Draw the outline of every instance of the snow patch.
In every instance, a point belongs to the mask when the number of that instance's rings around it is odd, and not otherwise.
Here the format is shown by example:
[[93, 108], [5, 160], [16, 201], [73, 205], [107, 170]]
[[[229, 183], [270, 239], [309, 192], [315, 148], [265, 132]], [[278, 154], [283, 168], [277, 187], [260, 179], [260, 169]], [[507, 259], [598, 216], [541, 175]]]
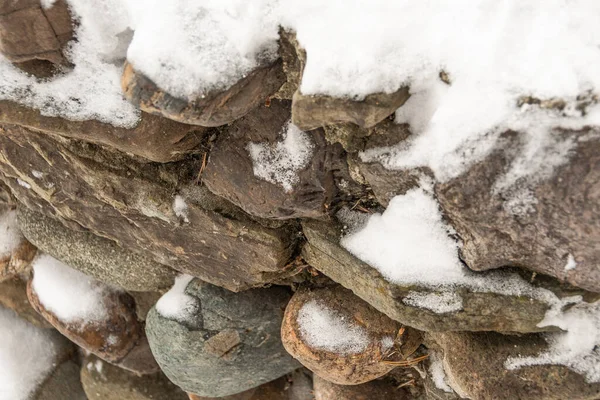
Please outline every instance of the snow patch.
[[43, 173], [39, 171], [35, 170], [31, 170], [32, 174], [35, 178], [39, 179], [43, 178]]
[[23, 239], [23, 237], [17, 222], [17, 214], [15, 210], [6, 210], [0, 214], [0, 258], [9, 257], [11, 254], [18, 246]]
[[155, 306], [158, 313], [165, 318], [173, 319], [182, 322], [192, 319], [199, 312], [199, 306], [198, 299], [185, 293], [185, 290], [190, 282], [193, 280], [193, 277], [188, 275], [182, 274], [177, 277], [172, 288], [159, 299]]
[[41, 304], [63, 322], [83, 321], [85, 323], [101, 322], [108, 317], [108, 312], [104, 304], [104, 298], [112, 289], [106, 285], [76, 270], [47, 254], [40, 254], [32, 264], [34, 273], [32, 287]]
[[307, 166], [312, 155], [313, 145], [308, 134], [304, 132], [289, 121], [284, 128], [282, 134], [282, 140], [272, 145], [265, 143], [249, 143], [247, 149], [252, 160], [254, 175], [268, 182], [281, 185], [287, 192], [291, 192], [294, 186], [298, 181], [297, 172]]
[[391, 336], [386, 336], [381, 339], [381, 345], [382, 353], [386, 353], [389, 350], [394, 346], [395, 342], [394, 338]]
[[446, 383], [446, 375], [444, 369], [442, 358], [440, 356], [437, 352], [432, 351], [429, 358], [430, 362], [429, 371], [432, 380], [437, 388], [449, 393], [453, 392], [452, 388]]
[[41, 0], [41, 4], [42, 8], [46, 10], [47, 9], [51, 8], [55, 4], [56, 0]]
[[569, 271], [574, 269], [577, 267], [577, 263], [574, 258], [572, 254], [569, 254], [568, 257], [567, 262], [564, 268], [565, 271]]
[[50, 373], [55, 365], [58, 350], [49, 330], [45, 330], [34, 326], [18, 317], [13, 311], [0, 307], [0, 400], [27, 400], [36, 389]]
[[19, 178], [16, 179], [16, 180], [19, 185], [27, 189], [31, 189], [31, 185], [27, 182], [22, 180]]
[[309, 346], [318, 349], [346, 355], [359, 353], [366, 349], [370, 342], [369, 336], [365, 329], [361, 327], [344, 320], [344, 317], [337, 312], [328, 308], [314, 299], [305, 303], [299, 311], [297, 319], [300, 332], [303, 338]]
[[188, 206], [184, 199], [181, 195], [176, 195], [173, 202], [172, 208], [176, 216], [183, 219], [186, 223], [189, 223], [188, 210]]
[[457, 293], [451, 292], [443, 292], [439, 293], [435, 292], [427, 293], [410, 291], [409, 294], [402, 299], [403, 303], [412, 306], [428, 309], [438, 314], [460, 311], [463, 307], [463, 300]]

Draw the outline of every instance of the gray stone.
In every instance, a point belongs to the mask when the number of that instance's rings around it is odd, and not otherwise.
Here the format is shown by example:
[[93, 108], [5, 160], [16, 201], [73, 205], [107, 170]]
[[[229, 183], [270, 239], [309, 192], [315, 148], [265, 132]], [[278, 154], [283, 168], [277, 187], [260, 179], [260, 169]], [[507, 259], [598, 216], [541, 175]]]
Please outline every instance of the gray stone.
[[[475, 292], [466, 287], [455, 287], [454, 292], [462, 298], [463, 310], [441, 314], [422, 308], [407, 305], [401, 300], [411, 292], [431, 293], [431, 289], [414, 285], [403, 286], [389, 282], [375, 269], [356, 258], [338, 244], [342, 226], [315, 221], [303, 221], [303, 231], [308, 241], [303, 250], [303, 256], [309, 264], [329, 277], [352, 291], [379, 311], [404, 324], [425, 331], [493, 331], [516, 332], [534, 332], [557, 329], [553, 327], [540, 328], [537, 325], [544, 317], [549, 306], [541, 301], [524, 296], [510, 296], [493, 293]], [[567, 292], [562, 293], [561, 288], [552, 286], [553, 282], [544, 280], [545, 286], [557, 292], [559, 296], [568, 294], [583, 293], [566, 287]]]
[[183, 323], [162, 317], [154, 308], [149, 312], [146, 322], [146, 331], [152, 351], [161, 368], [170, 380], [188, 392], [207, 397], [221, 397], [236, 394], [261, 385], [301, 367], [284, 349], [280, 337], [281, 322], [285, 305], [289, 299], [289, 294], [284, 288], [254, 289], [238, 293], [233, 293], [195, 279], [187, 286], [186, 293], [199, 301], [199, 312], [196, 321]]
[[530, 366], [508, 371], [504, 366], [507, 357], [526, 356], [535, 356], [546, 349], [546, 341], [539, 335], [514, 336], [495, 333], [447, 333], [432, 333], [431, 338], [442, 348], [444, 356], [443, 363], [447, 381], [458, 394], [465, 398], [478, 399], [510, 400], [515, 399], [542, 400], [585, 400], [597, 399], [600, 395], [600, 384], [586, 383], [584, 377], [563, 366], [551, 365]]
[[22, 231], [26, 238], [40, 249], [74, 268], [103, 282], [133, 291], [154, 291], [169, 288], [173, 283], [176, 272], [167, 266], [160, 264], [141, 254], [134, 253], [118, 246], [115, 242], [95, 235], [89, 232], [71, 230], [56, 220], [21, 206], [18, 212], [18, 220]]
[[62, 400], [66, 399], [73, 400], [87, 400], [87, 398], [79, 378], [79, 366], [73, 361], [69, 360], [60, 364], [43, 383], [37, 391], [35, 400]]

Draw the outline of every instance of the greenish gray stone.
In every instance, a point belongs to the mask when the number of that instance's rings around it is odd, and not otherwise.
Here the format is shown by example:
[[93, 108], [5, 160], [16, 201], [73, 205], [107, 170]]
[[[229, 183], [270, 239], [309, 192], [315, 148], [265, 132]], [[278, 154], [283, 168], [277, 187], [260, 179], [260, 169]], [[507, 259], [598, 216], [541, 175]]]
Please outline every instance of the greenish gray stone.
[[236, 394], [261, 385], [301, 367], [284, 349], [280, 337], [281, 323], [285, 306], [291, 296], [286, 289], [279, 287], [264, 289], [254, 289], [238, 293], [234, 293], [195, 279], [188, 286], [185, 292], [196, 299], [198, 310], [195, 320], [182, 322], [163, 317], [153, 307], [146, 318], [146, 331], [152, 351], [161, 368], [170, 380], [188, 392], [207, 397], [221, 397]]
[[18, 210], [18, 220], [24, 236], [41, 250], [64, 262], [74, 268], [103, 282], [121, 287], [127, 290], [138, 291], [155, 291], [170, 287], [177, 272], [166, 266], [158, 263], [146, 256], [129, 251], [119, 246], [114, 242], [85, 231], [75, 231], [68, 228], [56, 220], [23, 207]]

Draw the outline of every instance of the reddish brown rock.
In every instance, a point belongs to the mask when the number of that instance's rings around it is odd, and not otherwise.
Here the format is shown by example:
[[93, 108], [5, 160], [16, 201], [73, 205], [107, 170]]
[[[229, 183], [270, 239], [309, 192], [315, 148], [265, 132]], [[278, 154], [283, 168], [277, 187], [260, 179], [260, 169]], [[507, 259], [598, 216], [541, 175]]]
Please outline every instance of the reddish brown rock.
[[262, 106], [230, 125], [225, 133], [221, 134], [211, 150], [208, 164], [202, 176], [202, 180], [212, 192], [231, 201], [252, 215], [264, 218], [280, 219], [301, 218], [318, 218], [326, 216], [329, 205], [338, 191], [334, 182], [334, 171], [342, 169], [344, 155], [341, 146], [328, 144], [321, 129], [307, 132], [313, 147], [307, 165], [295, 173], [298, 179], [290, 191], [286, 191], [282, 185], [269, 182], [254, 175], [253, 162], [248, 149], [249, 143], [258, 143], [272, 145], [281, 140], [290, 120], [289, 101], [272, 100], [268, 107]]
[[100, 321], [90, 321], [82, 319], [70, 321], [64, 321], [43, 306], [33, 288], [32, 281], [28, 281], [27, 294], [32, 307], [39, 313], [61, 333], [79, 346], [105, 360], [134, 372], [141, 374], [157, 372], [158, 367], [151, 354], [144, 331], [143, 327], [136, 317], [134, 300], [124, 292], [106, 289], [103, 304], [107, 311], [107, 319]]
[[315, 400], [408, 400], [413, 398], [407, 391], [400, 389], [389, 380], [380, 380], [368, 382], [363, 384], [349, 386], [336, 384], [316, 376], [314, 378], [314, 392]]
[[205, 126], [220, 126], [231, 122], [243, 116], [260, 104], [277, 91], [285, 81], [285, 76], [282, 70], [282, 63], [280, 59], [272, 63], [258, 67], [228, 89], [223, 91], [214, 91], [193, 101], [177, 98], [162, 90], [153, 82], [135, 69], [131, 64], [126, 63], [122, 77], [122, 86], [125, 97], [144, 111], [162, 116], [183, 123]]
[[[284, 346], [288, 352], [316, 374], [329, 381], [344, 385], [354, 385], [370, 381], [384, 375], [393, 369], [394, 365], [383, 362], [394, 352], [393, 360], [402, 360], [413, 354], [420, 344], [420, 333], [408, 328], [399, 336], [401, 325], [382, 314], [348, 290], [340, 286], [315, 289], [302, 289], [296, 292], [286, 309], [281, 333]], [[316, 320], [329, 318], [316, 316], [317, 310], [329, 314], [335, 323], [344, 327], [321, 326], [323, 335], [331, 335], [335, 331], [341, 336], [339, 340], [348, 340], [347, 336], [352, 336], [352, 340], [360, 336], [356, 343], [347, 347], [337, 347], [337, 343], [320, 343], [311, 338], [311, 333], [318, 336], [319, 332], [306, 332], [312, 328], [306, 326], [306, 317]], [[316, 304], [316, 309], [304, 308], [309, 303], [311, 307]], [[352, 334], [343, 333], [352, 330]]]
[[0, 205], [0, 219], [2, 219], [3, 229], [6, 229], [6, 232], [2, 232], [3, 237], [5, 235], [8, 240], [14, 240], [14, 245], [7, 249], [8, 252], [0, 254], [0, 282], [22, 275], [26, 274], [32, 261], [36, 254], [37, 248], [30, 243], [21, 233], [16, 220], [16, 211], [11, 206]]
[[0, 4], [0, 50], [6, 58], [14, 62], [28, 72], [41, 71], [50, 67], [43, 62], [58, 65], [66, 65], [67, 62], [62, 52], [65, 45], [73, 36], [73, 28], [67, 3], [63, 0], [59, 0], [47, 9], [43, 8], [38, 0], [2, 0]]
[[[442, 208], [463, 243], [461, 250], [462, 258], [472, 270], [485, 270], [508, 266], [517, 266], [552, 276], [590, 291], [600, 292], [600, 216], [600, 154], [597, 150], [600, 145], [600, 137], [587, 130], [562, 132], [563, 138], [574, 142], [574, 149], [570, 152], [569, 161], [556, 169], [551, 177], [534, 184], [514, 187], [512, 193], [500, 193], [494, 189], [495, 182], [503, 175], [520, 147], [524, 145], [519, 133], [509, 132], [504, 134], [501, 143], [486, 159], [470, 168], [467, 172], [457, 178], [436, 187], [436, 194]], [[518, 200], [511, 209], [509, 202], [520, 194], [519, 189], [530, 202], [519, 205]], [[570, 254], [577, 265], [574, 269], [566, 269]]]
[[53, 326], [48, 322], [33, 308], [29, 302], [27, 294], [27, 283], [18, 278], [13, 278], [0, 283], [0, 304], [1, 306], [12, 310], [22, 318], [36, 326], [44, 328], [50, 328]]
[[167, 162], [182, 159], [188, 154], [196, 152], [198, 147], [209, 132], [205, 128], [183, 124], [146, 113], [141, 113], [141, 119], [135, 127], [129, 129], [116, 127], [95, 120], [81, 121], [72, 121], [57, 117], [44, 116], [37, 110], [4, 100], [0, 100], [0, 122], [12, 125], [19, 125], [38, 132], [82, 140], [93, 143], [103, 145], [157, 162]]

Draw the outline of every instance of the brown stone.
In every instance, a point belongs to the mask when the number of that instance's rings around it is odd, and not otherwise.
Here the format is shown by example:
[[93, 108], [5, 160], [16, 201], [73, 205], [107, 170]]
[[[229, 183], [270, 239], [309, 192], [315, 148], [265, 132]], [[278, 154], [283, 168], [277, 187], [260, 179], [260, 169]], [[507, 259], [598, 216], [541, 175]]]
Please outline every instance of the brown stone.
[[[17, 226], [10, 226], [7, 228], [16, 230], [13, 234], [17, 235], [20, 239], [16, 247], [11, 250], [9, 254], [0, 255], [0, 282], [22, 275], [26, 275], [29, 269], [31, 263], [37, 252], [37, 248], [33, 245], [22, 235]], [[0, 217], [6, 218], [9, 214], [15, 216], [15, 210], [10, 206], [0, 204]]]
[[[506, 266], [517, 266], [552, 276], [590, 291], [600, 292], [600, 217], [600, 154], [597, 150], [600, 145], [600, 138], [585, 130], [563, 132], [564, 137], [574, 140], [576, 148], [570, 152], [569, 162], [557, 168], [551, 177], [531, 186], [514, 188], [526, 190], [535, 201], [525, 211], [516, 214], [505, 207], [508, 199], [504, 194], [493, 190], [494, 184], [506, 171], [510, 162], [514, 160], [516, 149], [523, 145], [519, 134], [510, 132], [503, 135], [502, 143], [486, 159], [470, 168], [467, 172], [457, 178], [436, 187], [436, 194], [442, 208], [463, 243], [461, 250], [462, 258], [472, 270], [485, 270]], [[573, 270], [565, 270], [570, 253], [578, 265]]]
[[124, 370], [118, 367], [104, 362], [93, 355], [89, 355], [83, 360], [80, 373], [82, 385], [85, 392], [89, 399], [117, 400], [185, 400], [188, 398], [185, 392], [168, 380], [165, 375], [159, 372], [150, 375], [140, 376]]
[[205, 126], [219, 126], [232, 122], [246, 114], [276, 92], [285, 81], [285, 76], [282, 70], [282, 61], [279, 59], [274, 62], [266, 65], [259, 66], [229, 88], [223, 91], [213, 91], [202, 97], [191, 100], [177, 98], [162, 90], [148, 78], [139, 72], [129, 63], [125, 64], [121, 83], [125, 97], [134, 104], [144, 111], [184, 123]]
[[[235, 291], [258, 286], [286, 277], [297, 272], [285, 268], [295, 247], [291, 227], [268, 228], [250, 219], [237, 208], [195, 184], [201, 161], [197, 159], [167, 164], [139, 163], [121, 153], [111, 152], [93, 145], [64, 139], [58, 142], [48, 136], [16, 127], [0, 131], [0, 176], [21, 203], [29, 208], [53, 217], [71, 229], [78, 230], [84, 228], [95, 235], [116, 241], [120, 246], [131, 251], [142, 253], [158, 262]], [[188, 207], [186, 221], [175, 214], [172, 206], [177, 192], [184, 196]], [[43, 177], [38, 179], [30, 175], [32, 170], [44, 171]], [[31, 189], [25, 188], [17, 183], [16, 178], [29, 182]]]
[[158, 367], [151, 354], [145, 335], [143, 327], [137, 319], [135, 312], [135, 305], [133, 299], [125, 293], [107, 288], [103, 302], [107, 310], [108, 317], [104, 320], [99, 322], [82, 320], [68, 321], [63, 321], [52, 312], [44, 307], [37, 296], [30, 280], [27, 289], [27, 294], [30, 302], [34, 309], [39, 313], [62, 334], [84, 349], [111, 363], [118, 364], [125, 368], [140, 374], [157, 372]]
[[53, 326], [45, 320], [37, 311], [33, 309], [29, 302], [27, 295], [27, 283], [18, 278], [13, 278], [0, 283], [0, 304], [1, 306], [12, 310], [22, 318], [34, 325], [43, 328], [50, 328]]
[[162, 292], [148, 292], [128, 291], [129, 295], [134, 299], [136, 308], [136, 314], [139, 321], [145, 321], [147, 315], [150, 309], [153, 307], [163, 294]]
[[308, 132], [313, 146], [311, 158], [306, 167], [297, 172], [298, 180], [289, 193], [280, 185], [269, 182], [254, 175], [252, 159], [247, 148], [250, 142], [272, 144], [282, 140], [281, 135], [290, 119], [289, 101], [272, 100], [269, 107], [262, 106], [230, 125], [225, 133], [221, 134], [211, 150], [207, 167], [202, 176], [203, 181], [212, 192], [229, 200], [251, 214], [262, 218], [287, 219], [304, 217], [309, 218], [323, 218], [327, 213], [328, 207], [338, 191], [334, 182], [334, 170], [340, 169], [343, 161], [343, 151], [340, 145], [328, 145], [321, 129]]
[[59, 365], [41, 385], [36, 392], [34, 400], [63, 400], [68, 398], [70, 400], [88, 400], [84, 392], [79, 376], [79, 366], [72, 360], [67, 360]]
[[57, 135], [103, 145], [157, 162], [166, 162], [183, 159], [187, 154], [196, 152], [198, 147], [209, 132], [205, 128], [183, 124], [146, 113], [141, 113], [141, 119], [135, 127], [129, 129], [116, 127], [95, 120], [81, 121], [72, 121], [57, 117], [44, 116], [37, 110], [30, 108], [5, 100], [0, 100], [0, 122], [3, 123], [22, 126], [41, 133]]
[[[282, 341], [286, 350], [306, 367], [322, 378], [335, 383], [345, 385], [354, 385], [377, 379], [390, 371], [396, 366], [384, 362], [389, 354], [394, 350], [400, 360], [406, 359], [421, 345], [419, 332], [407, 327], [402, 338], [396, 338], [402, 325], [390, 319], [353, 294], [351, 291], [340, 286], [314, 289], [302, 289], [296, 292], [287, 307], [282, 326]], [[369, 339], [369, 344], [359, 352], [350, 352], [336, 351], [311, 346], [304, 337], [298, 321], [299, 314], [305, 304], [316, 300], [318, 305], [335, 313], [346, 323], [364, 330]]]
[[[0, 51], [10, 60], [19, 64], [35, 61], [45, 61], [57, 65], [66, 65], [67, 61], [62, 53], [65, 44], [72, 38], [73, 32], [71, 19], [67, 4], [64, 0], [58, 0], [49, 8], [44, 10], [39, 1], [21, 0], [3, 0], [0, 4]], [[27, 71], [29, 66], [24, 66]]]
[[414, 398], [404, 390], [400, 389], [389, 380], [379, 380], [351, 386], [341, 385], [330, 382], [315, 375], [314, 380], [314, 390], [315, 400], [408, 400]]
[[391, 94], [379, 93], [368, 95], [362, 100], [357, 100], [342, 98], [338, 98], [322, 95], [302, 95], [299, 90], [293, 95], [292, 112], [292, 121], [303, 130], [309, 130], [324, 126], [350, 122], [365, 128], [373, 127], [393, 113], [408, 100], [410, 96], [408, 87], [404, 87]]
[[546, 341], [539, 335], [514, 336], [494, 333], [436, 333], [431, 335], [432, 339], [442, 348], [444, 355], [443, 363], [447, 381], [454, 390], [462, 397], [473, 399], [507, 399], [550, 400], [557, 399], [586, 400], [597, 399], [600, 394], [600, 383], [586, 383], [585, 378], [564, 366], [552, 365], [540, 365], [511, 370], [505, 369], [505, 362], [509, 357], [526, 356], [535, 356], [546, 349]]

